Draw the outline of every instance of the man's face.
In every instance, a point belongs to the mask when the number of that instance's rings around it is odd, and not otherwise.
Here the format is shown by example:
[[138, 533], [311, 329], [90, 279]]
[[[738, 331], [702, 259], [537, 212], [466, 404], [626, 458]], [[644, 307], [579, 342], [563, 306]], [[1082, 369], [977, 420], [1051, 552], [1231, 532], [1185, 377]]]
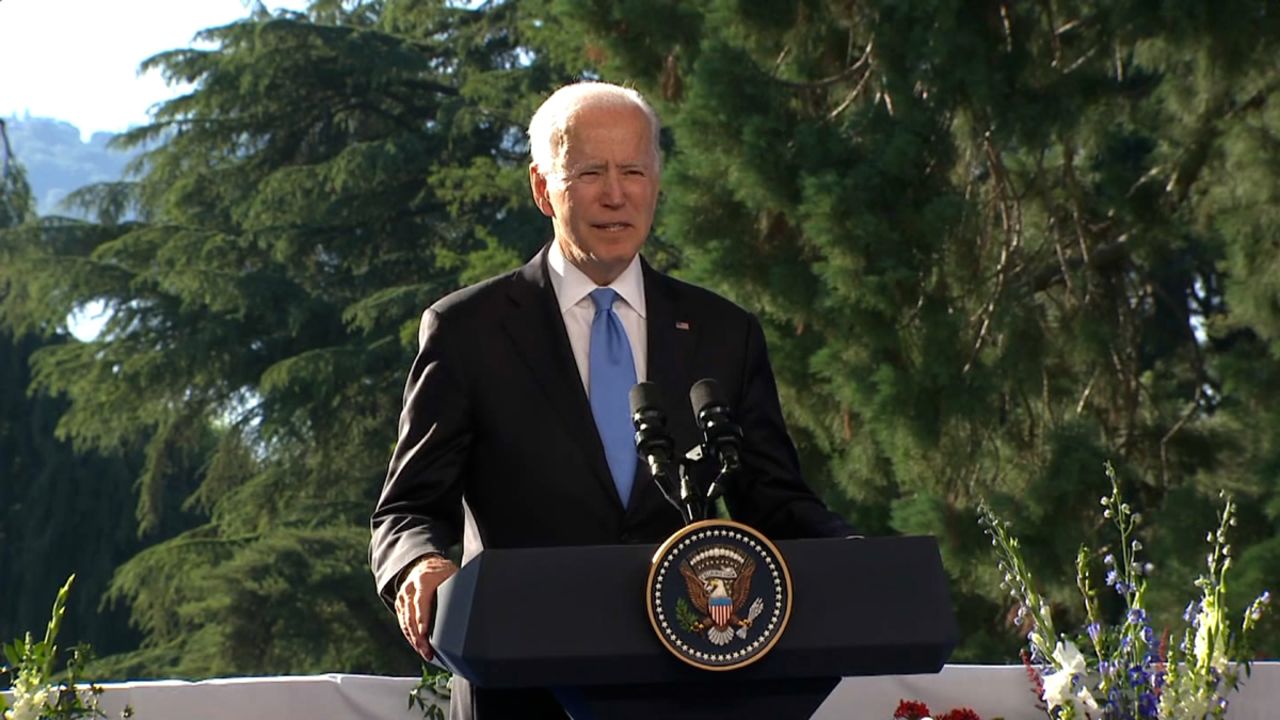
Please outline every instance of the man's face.
[[605, 285], [617, 278], [643, 246], [651, 226], [659, 190], [659, 176], [649, 122], [639, 107], [590, 107], [577, 110], [567, 125], [558, 165], [554, 168], [530, 167], [533, 196], [540, 210], [553, 220], [556, 239], [567, 258], [598, 284]]

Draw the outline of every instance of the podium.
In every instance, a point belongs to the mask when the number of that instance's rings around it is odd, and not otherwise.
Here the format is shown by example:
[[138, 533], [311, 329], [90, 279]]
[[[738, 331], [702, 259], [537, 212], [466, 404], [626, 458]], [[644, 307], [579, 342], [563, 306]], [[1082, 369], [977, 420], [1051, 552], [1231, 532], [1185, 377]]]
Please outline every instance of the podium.
[[936, 541], [931, 537], [792, 540], [775, 543], [789, 567], [793, 586], [791, 619], [774, 648], [760, 660], [740, 669], [718, 672], [692, 667], [667, 652], [652, 629], [645, 607], [645, 581], [656, 545], [622, 545], [484, 550], [440, 587], [432, 643], [438, 663], [479, 687], [538, 687], [573, 688], [593, 717], [607, 720], [709, 718], [764, 719], [809, 718], [843, 676], [938, 673], [957, 643], [958, 631]]

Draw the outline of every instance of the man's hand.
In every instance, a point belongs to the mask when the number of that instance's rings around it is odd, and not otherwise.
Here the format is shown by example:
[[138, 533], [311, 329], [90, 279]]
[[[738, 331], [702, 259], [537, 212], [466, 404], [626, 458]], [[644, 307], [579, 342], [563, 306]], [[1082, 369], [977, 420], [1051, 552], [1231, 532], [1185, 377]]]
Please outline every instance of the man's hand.
[[405, 575], [396, 596], [395, 607], [400, 627], [405, 638], [425, 660], [432, 660], [434, 653], [429, 642], [433, 604], [438, 586], [459, 570], [454, 563], [439, 555], [433, 554], [419, 558]]

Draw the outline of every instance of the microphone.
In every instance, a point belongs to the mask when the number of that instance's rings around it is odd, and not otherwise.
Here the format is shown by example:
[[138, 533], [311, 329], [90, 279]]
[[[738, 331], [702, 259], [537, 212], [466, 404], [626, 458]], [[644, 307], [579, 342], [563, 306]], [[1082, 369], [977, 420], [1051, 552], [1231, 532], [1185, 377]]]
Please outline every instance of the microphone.
[[633, 386], [629, 393], [629, 403], [633, 425], [636, 431], [634, 436], [638, 456], [649, 466], [650, 473], [666, 500], [678, 510], [686, 524], [691, 523], [697, 511], [692, 495], [682, 484], [678, 500], [675, 488], [675, 475], [672, 471], [674, 456], [674, 441], [668, 430], [665, 412], [662, 407], [659, 388], [653, 382], [642, 382]]
[[720, 473], [707, 490], [707, 501], [715, 501], [723, 492], [722, 480], [741, 468], [740, 450], [743, 438], [742, 428], [733, 422], [730, 409], [716, 380], [707, 377], [695, 383], [690, 390], [690, 399], [698, 428], [702, 431], [705, 451], [720, 462]]
[[674, 454], [674, 442], [667, 428], [666, 415], [661, 405], [660, 394], [657, 384], [650, 382], [642, 382], [633, 386], [628, 394], [632, 420], [635, 431], [635, 443], [638, 455], [648, 464], [651, 475], [660, 482], [671, 477], [670, 470]]

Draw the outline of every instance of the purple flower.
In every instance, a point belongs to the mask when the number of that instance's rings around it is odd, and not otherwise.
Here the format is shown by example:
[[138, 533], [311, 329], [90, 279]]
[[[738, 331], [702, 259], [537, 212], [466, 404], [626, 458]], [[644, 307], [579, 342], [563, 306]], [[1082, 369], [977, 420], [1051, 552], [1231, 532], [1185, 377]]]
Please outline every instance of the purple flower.
[[1265, 606], [1271, 601], [1271, 595], [1269, 591], [1265, 591], [1257, 597], [1249, 609], [1249, 619], [1255, 622], [1260, 620]]
[[1157, 699], [1154, 693], [1144, 692], [1140, 694], [1138, 699], [1140, 716], [1146, 718], [1154, 718], [1158, 717], [1158, 706]]

